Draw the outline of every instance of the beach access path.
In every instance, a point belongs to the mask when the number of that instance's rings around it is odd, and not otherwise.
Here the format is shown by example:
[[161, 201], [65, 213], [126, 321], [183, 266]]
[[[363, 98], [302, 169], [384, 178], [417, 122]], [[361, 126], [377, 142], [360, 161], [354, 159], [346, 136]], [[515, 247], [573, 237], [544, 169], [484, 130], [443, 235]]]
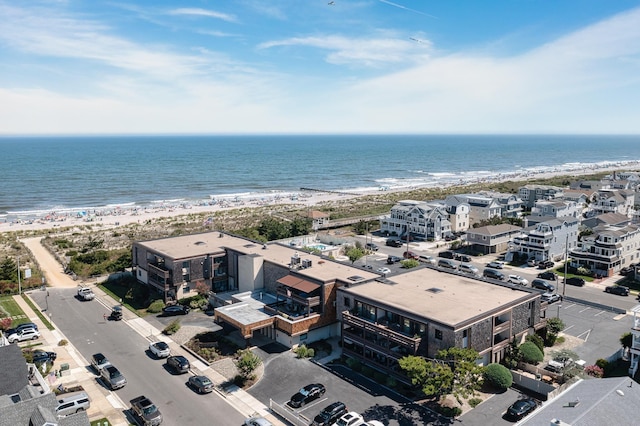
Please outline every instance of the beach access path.
[[37, 259], [39, 266], [46, 279], [47, 284], [52, 287], [65, 288], [70, 288], [77, 287], [80, 283], [73, 280], [69, 275], [65, 273], [62, 266], [50, 252], [42, 245], [41, 241], [44, 237], [36, 237], [20, 240], [31, 253], [34, 259]]

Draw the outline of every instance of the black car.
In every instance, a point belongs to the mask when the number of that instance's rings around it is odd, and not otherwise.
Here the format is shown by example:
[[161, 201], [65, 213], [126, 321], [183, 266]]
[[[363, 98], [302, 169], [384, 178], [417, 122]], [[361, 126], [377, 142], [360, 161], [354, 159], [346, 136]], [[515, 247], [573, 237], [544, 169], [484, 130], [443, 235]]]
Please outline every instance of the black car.
[[546, 292], [551, 292], [551, 293], [555, 291], [555, 287], [551, 284], [541, 279], [533, 279], [531, 283], [531, 287], [534, 288], [543, 290]]
[[547, 280], [556, 281], [557, 279], [557, 275], [553, 272], [549, 271], [545, 271], [538, 274], [537, 277], [542, 279]]
[[117, 305], [112, 308], [112, 311], [109, 317], [110, 321], [111, 320], [117, 321], [122, 320], [123, 317], [122, 306]]
[[292, 407], [297, 408], [323, 395], [326, 390], [323, 384], [310, 384], [302, 388], [295, 394], [290, 398], [289, 405]]
[[403, 246], [403, 242], [399, 240], [391, 239], [387, 239], [385, 244], [388, 246], [393, 247], [401, 247]]
[[188, 381], [188, 385], [194, 389], [200, 394], [209, 393], [213, 391], [214, 386], [212, 381], [208, 377], [199, 375], [189, 377]]
[[387, 264], [392, 264], [397, 263], [401, 261], [403, 259], [397, 256], [389, 256], [387, 259]]
[[540, 261], [538, 264], [538, 268], [541, 269], [547, 269], [551, 268], [555, 265], [553, 261], [547, 260], [545, 261]]
[[167, 306], [162, 309], [163, 315], [167, 316], [180, 315], [185, 315], [189, 313], [190, 309], [188, 306], [176, 304], [177, 305], [173, 305]]
[[629, 294], [629, 287], [619, 286], [615, 285], [617, 286], [608, 286], [605, 288], [605, 292], [618, 295], [624, 296], [628, 296]]
[[468, 263], [472, 261], [471, 257], [467, 255], [455, 253], [455, 259], [460, 261]]
[[50, 363], [53, 364], [57, 357], [57, 353], [41, 350], [35, 350], [33, 351], [26, 351], [24, 354], [26, 358], [31, 357], [34, 364]]
[[581, 287], [585, 285], [585, 281], [583, 278], [577, 277], [571, 277], [566, 279], [565, 283], [570, 285], [577, 286]]
[[327, 426], [331, 425], [337, 421], [342, 415], [346, 414], [348, 410], [344, 403], [340, 402], [334, 402], [328, 406], [323, 409], [318, 415], [316, 415], [313, 421], [312, 426]]
[[449, 251], [438, 252], [438, 257], [449, 259], [454, 259], [455, 255], [453, 252]]
[[179, 374], [186, 373], [190, 370], [190, 364], [186, 357], [179, 355], [175, 356], [170, 356], [167, 358], [166, 365], [170, 368], [175, 372]]
[[507, 280], [506, 279], [505, 275], [501, 272], [494, 269], [488, 268], [483, 270], [483, 277], [503, 281]]
[[536, 401], [530, 398], [521, 399], [512, 404], [507, 410], [506, 417], [512, 420], [520, 420], [535, 409], [537, 405]]
[[365, 248], [372, 251], [378, 251], [379, 247], [376, 244], [372, 243], [366, 243]]

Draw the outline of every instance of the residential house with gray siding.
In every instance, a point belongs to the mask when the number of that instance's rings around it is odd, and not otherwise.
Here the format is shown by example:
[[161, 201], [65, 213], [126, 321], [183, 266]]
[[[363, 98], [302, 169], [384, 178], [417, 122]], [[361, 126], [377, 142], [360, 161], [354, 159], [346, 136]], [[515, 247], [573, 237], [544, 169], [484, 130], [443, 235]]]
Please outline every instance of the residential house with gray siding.
[[577, 246], [579, 229], [579, 219], [571, 217], [561, 218], [546, 220], [525, 229], [510, 242], [506, 259], [510, 260], [515, 252], [522, 256], [539, 261], [551, 260], [556, 261], [564, 258], [567, 251], [570, 251]]
[[509, 243], [514, 236], [518, 235], [522, 232], [522, 228], [518, 226], [507, 224], [501, 224], [497, 225], [490, 225], [471, 229], [467, 232], [466, 237], [467, 242], [472, 250], [485, 254], [495, 253], [499, 253], [507, 250]]
[[561, 197], [563, 192], [563, 188], [549, 185], [528, 184], [518, 189], [518, 194], [524, 205], [527, 209], [531, 209], [537, 200], [552, 200]]
[[396, 235], [405, 238], [408, 232], [415, 239], [439, 241], [452, 233], [451, 226], [449, 219], [449, 214], [443, 206], [437, 203], [429, 203], [411, 200], [405, 200], [399, 202], [393, 206], [389, 215], [384, 217], [380, 222], [381, 232], [385, 232], [391, 235]]

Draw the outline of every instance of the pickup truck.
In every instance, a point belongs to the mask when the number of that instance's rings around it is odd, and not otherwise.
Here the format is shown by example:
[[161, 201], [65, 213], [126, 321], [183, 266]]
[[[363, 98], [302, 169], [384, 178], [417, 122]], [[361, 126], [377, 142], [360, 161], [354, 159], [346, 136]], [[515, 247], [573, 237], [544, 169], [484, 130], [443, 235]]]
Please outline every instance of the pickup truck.
[[131, 411], [136, 421], [143, 426], [156, 426], [161, 424], [163, 419], [159, 409], [151, 401], [151, 400], [144, 396], [138, 396], [130, 401], [131, 407]]
[[77, 296], [80, 300], [87, 301], [93, 300], [95, 297], [95, 295], [91, 288], [87, 287], [80, 287], [77, 292]]

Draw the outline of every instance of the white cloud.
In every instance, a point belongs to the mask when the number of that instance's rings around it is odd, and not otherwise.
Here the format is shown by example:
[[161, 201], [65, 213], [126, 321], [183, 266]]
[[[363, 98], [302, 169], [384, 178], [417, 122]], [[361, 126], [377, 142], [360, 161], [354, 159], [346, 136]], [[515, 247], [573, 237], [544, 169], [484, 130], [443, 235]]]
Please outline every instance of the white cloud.
[[174, 9], [167, 12], [171, 15], [181, 15], [190, 16], [205, 17], [219, 19], [229, 22], [237, 22], [237, 18], [235, 16], [215, 11], [198, 8], [177, 8], [179, 9]]

